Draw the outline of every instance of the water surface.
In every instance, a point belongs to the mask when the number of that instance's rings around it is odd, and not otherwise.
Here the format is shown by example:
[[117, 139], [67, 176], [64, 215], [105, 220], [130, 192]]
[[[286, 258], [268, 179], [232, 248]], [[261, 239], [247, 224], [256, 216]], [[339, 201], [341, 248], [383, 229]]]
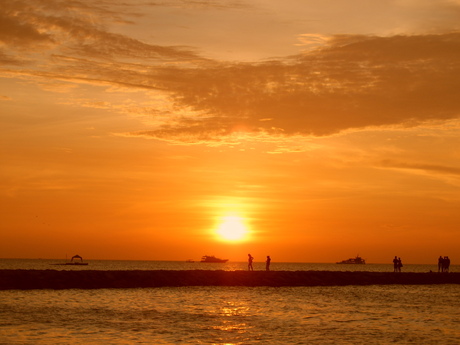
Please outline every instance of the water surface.
[[[65, 260], [53, 259], [0, 259], [0, 269], [30, 269], [79, 270], [194, 270], [198, 269], [203, 270], [226, 270], [230, 271], [247, 269], [247, 262], [228, 262], [223, 264], [217, 263], [199, 263], [201, 262], [188, 263], [184, 261], [151, 261], [107, 260], [84, 260], [89, 263], [88, 266], [72, 266], [54, 265], [57, 263], [62, 263], [66, 262]], [[272, 261], [271, 270], [277, 271], [306, 271], [310, 270], [327, 271], [360, 271], [393, 272], [393, 266], [391, 261], [387, 264], [348, 265], [331, 263], [285, 263]], [[405, 264], [402, 270], [404, 272], [437, 272], [437, 266], [436, 262], [432, 265], [414, 264]], [[254, 262], [254, 270], [265, 270], [265, 262]], [[460, 272], [460, 265], [451, 265], [450, 272]]]
[[[298, 287], [171, 287], [138, 289], [54, 290], [12, 290], [0, 291], [0, 344], [41, 344], [45, 345], [60, 344], [259, 344], [460, 344], [460, 309], [458, 305], [460, 294], [460, 285], [373, 285], [365, 286]], [[0, 269], [131, 270], [179, 270], [190, 269], [217, 270], [246, 270], [246, 263], [209, 264], [161, 261], [126, 261], [88, 260], [89, 266], [55, 266], [60, 260], [0, 259]], [[272, 270], [313, 270], [326, 271], [349, 270], [387, 272], [392, 270], [392, 264], [340, 265], [332, 264], [283, 263], [273, 262]], [[404, 265], [403, 272], [426, 272], [438, 270], [436, 265]], [[264, 270], [264, 263], [256, 263], [255, 270]], [[459, 266], [452, 266], [451, 271], [458, 272]]]
[[460, 344], [460, 311], [458, 304], [460, 289], [457, 285], [417, 286], [393, 286], [293, 287], [274, 288], [264, 287], [196, 287], [129, 289], [0, 291], [0, 343], [6, 344], [351, 344]]

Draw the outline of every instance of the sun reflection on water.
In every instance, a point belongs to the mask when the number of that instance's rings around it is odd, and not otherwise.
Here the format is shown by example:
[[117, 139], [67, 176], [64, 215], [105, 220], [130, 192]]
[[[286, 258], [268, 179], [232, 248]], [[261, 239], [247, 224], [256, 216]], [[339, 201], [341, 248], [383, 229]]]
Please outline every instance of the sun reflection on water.
[[250, 312], [249, 308], [246, 303], [239, 301], [238, 302], [232, 301], [226, 301], [224, 305], [215, 311], [220, 316], [224, 317], [224, 319], [217, 319], [221, 321], [216, 325], [212, 327], [215, 330], [223, 331], [229, 334], [234, 333], [243, 334], [247, 332], [250, 328], [246, 320]]

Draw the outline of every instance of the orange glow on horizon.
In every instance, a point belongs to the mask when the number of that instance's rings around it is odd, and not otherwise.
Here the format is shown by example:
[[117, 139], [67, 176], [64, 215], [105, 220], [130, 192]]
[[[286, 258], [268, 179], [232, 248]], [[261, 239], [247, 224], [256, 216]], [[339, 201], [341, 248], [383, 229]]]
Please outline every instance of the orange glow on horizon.
[[406, 263], [436, 263], [439, 255], [453, 257], [460, 242], [460, 150], [460, 105], [457, 98], [460, 81], [460, 1], [411, 1], [363, 2], [358, 0], [250, 1], [105, 1], [103, 6], [94, 1], [59, 2], [59, 6], [44, 6], [35, 0], [21, 0], [0, 7], [0, 17], [5, 24], [0, 39], [0, 125], [3, 130], [0, 142], [0, 210], [0, 256], [11, 258], [57, 258], [77, 253], [88, 259], [181, 260], [212, 254], [232, 260], [245, 260], [248, 253], [261, 260], [270, 254], [275, 262], [337, 262], [359, 253], [370, 263], [390, 262], [396, 254]]

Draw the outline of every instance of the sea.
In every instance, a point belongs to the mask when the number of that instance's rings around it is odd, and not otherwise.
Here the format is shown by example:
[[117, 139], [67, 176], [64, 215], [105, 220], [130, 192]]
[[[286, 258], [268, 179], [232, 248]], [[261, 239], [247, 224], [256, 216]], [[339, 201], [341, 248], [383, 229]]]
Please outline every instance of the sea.
[[[381, 285], [359, 286], [285, 287], [173, 287], [124, 289], [10, 290], [0, 291], [0, 344], [161, 344], [420, 344], [460, 344], [460, 285]], [[243, 270], [247, 268], [245, 262], [230, 262], [223, 264], [207, 264], [195, 262], [88, 260], [89, 266], [66, 266], [56, 265], [61, 260], [19, 259], [0, 259], [0, 269], [116, 270]], [[323, 271], [364, 271], [393, 272], [392, 264], [341, 265], [326, 263], [272, 263], [270, 269], [282, 271], [314, 270]], [[407, 272], [437, 272], [437, 265], [408, 265], [401, 269]], [[254, 270], [265, 270], [264, 263], [255, 263]], [[450, 272], [460, 272], [460, 266], [453, 265]]]

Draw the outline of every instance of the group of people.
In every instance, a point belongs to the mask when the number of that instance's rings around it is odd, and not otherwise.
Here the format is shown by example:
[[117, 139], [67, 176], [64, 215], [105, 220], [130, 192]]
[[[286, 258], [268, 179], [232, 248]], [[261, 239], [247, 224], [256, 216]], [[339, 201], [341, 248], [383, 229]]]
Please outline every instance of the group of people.
[[[449, 272], [450, 260], [448, 256], [443, 256], [445, 257], [440, 256], [438, 259], [438, 272]], [[394, 270], [394, 272], [401, 272], [401, 267], [403, 267], [403, 265], [400, 257], [395, 256], [393, 260]], [[251, 254], [248, 254], [248, 269], [249, 271], [253, 271], [253, 266], [254, 256], [253, 258]], [[266, 263], [266, 271], [270, 271], [270, 266], [271, 260], [270, 256], [267, 256]]]
[[450, 260], [448, 256], [443, 256], [445, 257], [440, 256], [438, 259], [438, 272], [449, 272]]
[[[254, 257], [251, 256], [251, 254], [248, 254], [248, 269], [249, 271], [253, 271], [253, 263]], [[270, 270], [270, 266], [271, 260], [270, 256], [267, 256], [266, 263], [266, 271], [268, 271]]]
[[393, 260], [394, 268], [394, 272], [401, 272], [401, 267], [403, 267], [403, 265], [400, 257], [395, 256]]
[[[438, 261], [438, 272], [449, 272], [450, 262], [450, 260], [448, 256], [439, 256]], [[394, 268], [394, 272], [401, 272], [401, 267], [403, 267], [402, 262], [400, 257], [395, 256], [393, 260]], [[432, 272], [431, 269], [430, 272]]]

